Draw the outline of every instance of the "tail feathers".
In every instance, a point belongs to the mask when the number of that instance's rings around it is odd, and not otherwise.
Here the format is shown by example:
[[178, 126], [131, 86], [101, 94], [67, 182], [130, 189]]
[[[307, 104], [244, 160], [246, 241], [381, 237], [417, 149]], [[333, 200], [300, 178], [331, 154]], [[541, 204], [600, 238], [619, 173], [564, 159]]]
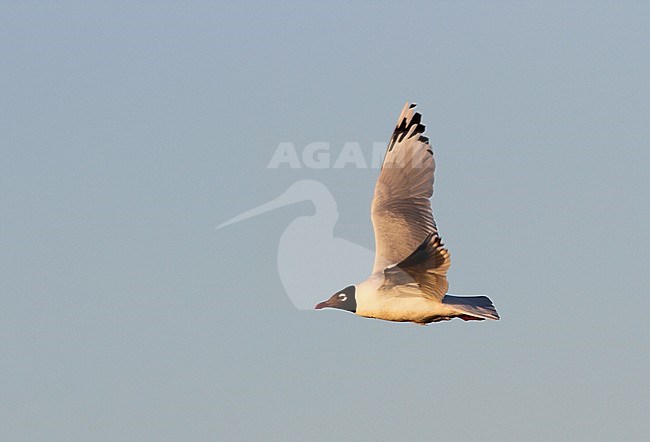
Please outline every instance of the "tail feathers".
[[450, 295], [446, 295], [443, 299], [443, 303], [448, 305], [458, 311], [460, 318], [466, 321], [471, 320], [482, 320], [486, 319], [499, 320], [500, 318], [498, 313], [492, 302], [488, 297], [482, 296], [462, 297]]

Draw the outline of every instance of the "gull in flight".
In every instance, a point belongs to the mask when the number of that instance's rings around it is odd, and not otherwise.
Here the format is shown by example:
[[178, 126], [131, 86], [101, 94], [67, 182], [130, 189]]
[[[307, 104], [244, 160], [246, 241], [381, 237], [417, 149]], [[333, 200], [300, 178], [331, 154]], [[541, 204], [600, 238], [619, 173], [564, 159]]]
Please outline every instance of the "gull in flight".
[[376, 249], [372, 274], [363, 282], [349, 286], [335, 293], [327, 300], [316, 305], [315, 309], [332, 308], [353, 312], [359, 316], [399, 322], [412, 322], [425, 325], [429, 323], [459, 318], [466, 321], [491, 319], [498, 320], [499, 316], [491, 300], [484, 296], [459, 297], [447, 294], [448, 287], [447, 274], [451, 262], [449, 253], [442, 243], [433, 217], [430, 199], [433, 193], [435, 162], [429, 140], [424, 134], [425, 127], [421, 122], [421, 114], [415, 111], [416, 104], [406, 103], [390, 140], [375, 190], [371, 210], [371, 216], [374, 229]]

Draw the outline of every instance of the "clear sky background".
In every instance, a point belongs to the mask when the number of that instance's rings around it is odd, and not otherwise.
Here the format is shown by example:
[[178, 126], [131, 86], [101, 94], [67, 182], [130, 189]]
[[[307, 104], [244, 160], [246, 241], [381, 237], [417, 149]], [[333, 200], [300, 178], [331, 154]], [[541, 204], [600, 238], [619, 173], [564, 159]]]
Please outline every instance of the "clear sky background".
[[[178, 2], [1, 2], [0, 7], [0, 282], [1, 286], [0, 440], [479, 440], [649, 440], [649, 395], [650, 183], [650, 4], [646, 2], [425, 2], [420, 3]], [[312, 141], [329, 141], [334, 158], [345, 142], [358, 142], [369, 154], [373, 142], [387, 140], [404, 101], [418, 101], [438, 162], [433, 207], [440, 231], [454, 259], [449, 276], [452, 293], [490, 295], [503, 318], [499, 322], [465, 323], [458, 320], [424, 327], [364, 319], [343, 312], [297, 310], [283, 291], [275, 263], [280, 235], [293, 218], [314, 213], [309, 203], [300, 203], [218, 231], [215, 225], [275, 197], [300, 178], [326, 183], [338, 203], [337, 236], [373, 248], [369, 209], [377, 169], [266, 169], [277, 144], [286, 140], [300, 148]]]

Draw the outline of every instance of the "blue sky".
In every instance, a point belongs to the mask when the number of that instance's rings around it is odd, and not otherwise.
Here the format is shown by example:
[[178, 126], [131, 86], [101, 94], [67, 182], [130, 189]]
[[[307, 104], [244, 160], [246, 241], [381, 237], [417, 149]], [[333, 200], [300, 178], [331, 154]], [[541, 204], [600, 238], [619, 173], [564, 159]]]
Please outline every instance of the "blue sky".
[[[648, 439], [649, 306], [649, 128], [650, 8], [646, 2], [359, 2], [329, 4], [286, 2], [1, 2], [0, 247], [1, 438], [5, 440], [346, 440], [434, 438], [444, 440]], [[457, 320], [425, 327], [368, 320], [341, 312], [296, 310], [280, 281], [277, 258], [281, 235], [293, 220], [315, 213], [306, 201], [218, 230], [215, 225], [278, 196], [299, 179], [318, 180], [328, 188], [337, 203], [336, 237], [373, 249], [369, 210], [377, 169], [267, 167], [279, 143], [292, 142], [299, 151], [312, 142], [328, 142], [333, 158], [351, 141], [371, 155], [373, 142], [386, 141], [405, 101], [418, 102], [438, 162], [433, 207], [440, 232], [451, 253], [450, 291], [491, 296], [503, 319], [499, 322], [465, 323]], [[341, 253], [334, 264], [348, 270], [359, 263]], [[327, 292], [308, 295], [324, 299], [342, 287], [335, 285]]]

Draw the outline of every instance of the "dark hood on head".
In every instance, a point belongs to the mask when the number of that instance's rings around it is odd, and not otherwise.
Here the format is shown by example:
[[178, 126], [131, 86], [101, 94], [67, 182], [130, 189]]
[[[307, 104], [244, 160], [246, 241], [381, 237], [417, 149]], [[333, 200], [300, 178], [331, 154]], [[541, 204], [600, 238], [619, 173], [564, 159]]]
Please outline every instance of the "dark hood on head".
[[316, 305], [315, 309], [329, 308], [333, 308], [355, 312], [357, 307], [355, 293], [356, 295], [356, 287], [353, 284], [337, 292], [326, 301], [324, 301]]

